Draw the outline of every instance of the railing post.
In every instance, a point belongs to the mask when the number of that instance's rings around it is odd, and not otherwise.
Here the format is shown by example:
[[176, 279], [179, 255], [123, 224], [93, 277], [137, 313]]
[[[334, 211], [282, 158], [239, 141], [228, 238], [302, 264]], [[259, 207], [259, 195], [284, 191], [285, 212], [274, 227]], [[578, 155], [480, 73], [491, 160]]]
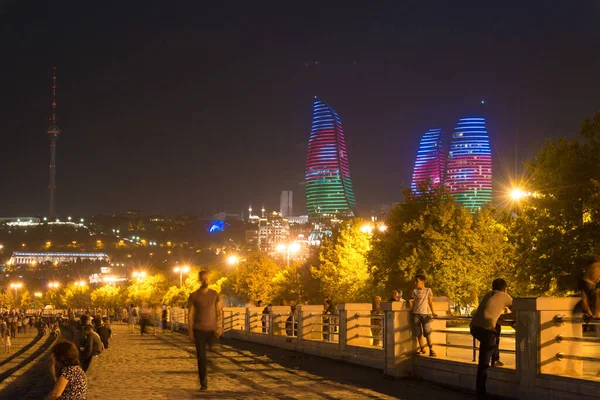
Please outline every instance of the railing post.
[[298, 338], [302, 340], [321, 340], [323, 327], [322, 326], [322, 315], [324, 307], [321, 305], [297, 305], [299, 318], [298, 327]]
[[382, 302], [381, 307], [385, 314], [384, 323], [385, 323], [384, 334], [384, 375], [395, 377], [405, 377], [413, 375], [414, 347], [414, 341], [411, 334], [410, 315], [410, 310], [403, 309], [404, 302]]
[[538, 360], [538, 337], [540, 330], [540, 321], [537, 309], [536, 298], [516, 298], [513, 302], [512, 311], [515, 315], [516, 321], [515, 333], [516, 337], [515, 343], [516, 347], [516, 372], [519, 380], [518, 385], [518, 396], [520, 399], [535, 398], [535, 380], [539, 371]]
[[[338, 342], [338, 347], [339, 351], [344, 351], [346, 347], [347, 342], [348, 330], [347, 331], [348, 326], [347, 319], [348, 317], [347, 312], [344, 308], [345, 304], [338, 304], [337, 307], [339, 311]], [[330, 332], [334, 331], [330, 328]], [[330, 334], [330, 341], [331, 339], [331, 333]]]
[[249, 335], [250, 331], [251, 333], [250, 322], [250, 310], [247, 306], [245, 309], [244, 318], [245, 325], [244, 326], [245, 329], [244, 330], [246, 335]]

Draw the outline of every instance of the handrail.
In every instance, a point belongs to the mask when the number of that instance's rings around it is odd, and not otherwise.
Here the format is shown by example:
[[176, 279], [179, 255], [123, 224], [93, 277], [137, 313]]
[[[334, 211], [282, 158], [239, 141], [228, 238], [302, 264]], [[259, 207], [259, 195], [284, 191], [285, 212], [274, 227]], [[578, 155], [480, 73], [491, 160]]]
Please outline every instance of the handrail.
[[560, 352], [556, 354], [557, 361], [561, 361], [563, 359], [569, 359], [586, 361], [590, 361], [595, 362], [600, 361], [600, 358], [590, 357], [580, 356], [568, 355], [561, 352]]
[[590, 325], [596, 325], [600, 324], [600, 318], [573, 317], [568, 318], [563, 314], [556, 314], [553, 319], [554, 323], [558, 326], [562, 326], [565, 323], [580, 323]]
[[570, 341], [588, 343], [600, 343], [600, 337], [576, 337], [564, 336], [560, 334], [556, 336], [556, 341], [560, 344], [563, 340]]

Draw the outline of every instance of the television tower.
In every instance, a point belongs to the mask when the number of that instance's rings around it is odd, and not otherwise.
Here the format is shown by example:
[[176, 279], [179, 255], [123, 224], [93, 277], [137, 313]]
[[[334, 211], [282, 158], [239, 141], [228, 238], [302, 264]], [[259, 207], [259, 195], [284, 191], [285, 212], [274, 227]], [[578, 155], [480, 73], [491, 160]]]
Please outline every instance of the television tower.
[[52, 115], [50, 119], [50, 125], [47, 131], [50, 143], [50, 153], [49, 176], [49, 212], [48, 217], [49, 219], [54, 218], [54, 205], [56, 185], [56, 142], [61, 132], [56, 123], [57, 119], [56, 114], [56, 66], [53, 66], [52, 100]]

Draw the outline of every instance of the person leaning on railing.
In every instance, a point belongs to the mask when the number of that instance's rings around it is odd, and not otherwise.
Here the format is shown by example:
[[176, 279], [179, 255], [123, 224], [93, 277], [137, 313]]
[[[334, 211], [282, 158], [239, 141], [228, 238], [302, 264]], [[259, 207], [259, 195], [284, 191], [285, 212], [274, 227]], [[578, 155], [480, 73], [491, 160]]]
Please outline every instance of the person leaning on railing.
[[[476, 391], [477, 399], [484, 399], [486, 395], [486, 385], [487, 375], [491, 359], [496, 348], [496, 327], [499, 322], [503, 323], [500, 317], [506, 307], [512, 308], [512, 297], [507, 294], [507, 282], [503, 279], [499, 278], [494, 280], [492, 284], [492, 292], [486, 294], [480, 303], [472, 319], [470, 326], [470, 332], [480, 343], [476, 382]], [[508, 318], [512, 314], [504, 314], [503, 318]]]
[[373, 340], [373, 346], [380, 346], [382, 330], [382, 322], [383, 312], [381, 308], [381, 296], [375, 296], [372, 301], [371, 320], [371, 329]]

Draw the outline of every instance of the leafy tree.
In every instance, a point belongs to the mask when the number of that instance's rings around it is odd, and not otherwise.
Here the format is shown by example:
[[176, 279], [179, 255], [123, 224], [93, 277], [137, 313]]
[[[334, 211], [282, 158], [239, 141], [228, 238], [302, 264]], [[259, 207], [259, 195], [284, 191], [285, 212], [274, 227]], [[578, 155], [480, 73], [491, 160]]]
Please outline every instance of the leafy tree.
[[499, 276], [510, 279], [513, 273], [513, 247], [508, 240], [508, 230], [501, 222], [501, 218], [494, 209], [485, 209], [473, 214], [456, 202], [448, 190], [443, 187], [435, 187], [428, 183], [419, 188], [419, 195], [414, 194], [408, 189], [404, 190], [405, 203], [395, 206], [389, 216], [387, 231], [378, 235], [370, 256], [373, 266], [371, 270], [375, 279], [388, 291], [399, 288], [407, 293], [412, 289], [414, 276], [419, 273], [428, 276], [428, 286], [432, 287], [435, 295], [444, 295], [462, 304], [472, 304], [476, 302], [479, 295], [488, 290], [492, 279]]
[[321, 294], [330, 296], [336, 302], [368, 301], [370, 296], [372, 282], [369, 269], [367, 256], [371, 248], [371, 235], [360, 230], [367, 222], [360, 219], [343, 222], [335, 231], [332, 238], [326, 239], [321, 248], [319, 257], [320, 265], [310, 267], [312, 275], [319, 283]]
[[276, 263], [270, 259], [266, 254], [260, 253], [252, 253], [247, 256], [246, 260], [239, 263], [236, 270], [229, 280], [233, 294], [245, 301], [256, 301], [260, 299], [266, 302], [272, 299], [275, 293], [273, 284], [273, 280], [279, 269]]
[[102, 307], [111, 308], [124, 305], [125, 303], [125, 297], [122, 289], [116, 286], [112, 285], [105, 285], [94, 290], [90, 295], [91, 302], [93, 306], [98, 307]]
[[174, 286], [170, 286], [163, 298], [163, 303], [172, 306], [176, 306], [181, 307], [185, 306], [188, 300], [189, 296], [189, 291], [185, 287], [181, 288]]
[[51, 305], [55, 308], [63, 308], [68, 307], [63, 303], [60, 289], [48, 289], [44, 296], [45, 305]]
[[20, 305], [21, 309], [28, 309], [32, 307], [33, 301], [31, 294], [26, 290], [25, 290], [21, 293], [20, 298]]
[[62, 304], [69, 308], [81, 309], [84, 308], [89, 308], [91, 304], [91, 300], [88, 286], [76, 286], [73, 282], [64, 288], [60, 295], [60, 300]]
[[306, 270], [310, 267], [300, 262], [296, 262], [277, 272], [273, 280], [275, 288], [276, 297], [280, 299], [289, 300], [294, 300], [297, 302], [307, 301], [307, 296], [305, 288], [304, 276], [306, 275]]
[[161, 305], [165, 294], [167, 293], [169, 286], [169, 282], [163, 274], [159, 273], [150, 275], [142, 280], [133, 282], [127, 289], [127, 303], [141, 304], [145, 303], [153, 307]]
[[586, 119], [583, 124], [580, 139], [569, 140], [564, 138], [557, 140], [550, 140], [539, 150], [534, 159], [526, 163], [526, 175], [527, 189], [535, 194], [525, 200], [522, 212], [512, 225], [512, 237], [518, 248], [519, 262], [518, 281], [522, 292], [533, 295], [556, 295], [572, 293], [576, 285], [576, 280], [581, 271], [577, 260], [586, 253], [599, 252], [600, 234], [600, 111], [592, 120]]

